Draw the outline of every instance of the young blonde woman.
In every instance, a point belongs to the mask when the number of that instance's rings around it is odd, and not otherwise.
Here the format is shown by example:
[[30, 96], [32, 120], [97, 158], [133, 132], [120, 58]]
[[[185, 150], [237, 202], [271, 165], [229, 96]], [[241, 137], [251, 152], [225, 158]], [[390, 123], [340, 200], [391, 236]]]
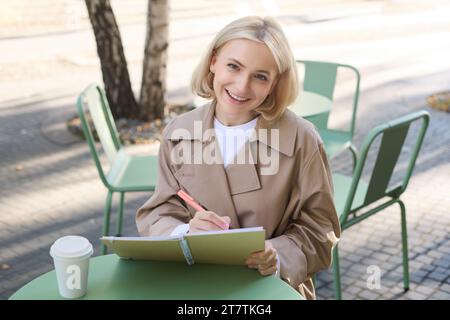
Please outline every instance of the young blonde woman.
[[[340, 237], [339, 221], [333, 203], [331, 174], [322, 141], [312, 124], [298, 117], [286, 108], [296, 99], [298, 91], [297, 71], [294, 58], [286, 38], [279, 24], [271, 18], [245, 17], [232, 22], [226, 26], [216, 35], [194, 73], [192, 80], [192, 89], [197, 95], [211, 99], [210, 103], [177, 117], [165, 127], [159, 153], [159, 180], [154, 194], [136, 213], [137, 229], [142, 236], [179, 234], [180, 233], [260, 226], [266, 230], [266, 246], [264, 251], [252, 253], [246, 261], [248, 267], [256, 269], [263, 275], [277, 274], [308, 299], [315, 298], [312, 275], [331, 265], [332, 249]], [[208, 210], [197, 212], [178, 198], [175, 193], [180, 190], [187, 192]]]

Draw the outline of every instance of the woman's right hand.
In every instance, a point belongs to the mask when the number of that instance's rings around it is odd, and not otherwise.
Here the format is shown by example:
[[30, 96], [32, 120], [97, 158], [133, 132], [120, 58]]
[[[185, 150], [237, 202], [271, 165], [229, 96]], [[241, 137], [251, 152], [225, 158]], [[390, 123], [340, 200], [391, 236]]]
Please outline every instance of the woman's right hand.
[[215, 212], [211, 211], [197, 211], [194, 216], [189, 222], [189, 229], [188, 233], [210, 231], [225, 230], [229, 229], [229, 225], [232, 220], [227, 216], [218, 216]]

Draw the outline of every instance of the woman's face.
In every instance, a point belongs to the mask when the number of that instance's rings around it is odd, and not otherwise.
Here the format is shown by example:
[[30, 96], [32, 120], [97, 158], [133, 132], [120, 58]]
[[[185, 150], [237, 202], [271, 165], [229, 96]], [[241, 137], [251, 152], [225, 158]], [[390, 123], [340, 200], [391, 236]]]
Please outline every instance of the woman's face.
[[275, 86], [277, 74], [277, 65], [269, 49], [265, 44], [246, 39], [235, 39], [227, 42], [217, 53], [213, 55], [210, 66], [210, 71], [214, 74], [213, 87], [217, 99], [216, 112], [216, 118], [225, 125], [238, 125], [250, 121], [254, 116], [253, 110], [263, 103], [266, 98]]

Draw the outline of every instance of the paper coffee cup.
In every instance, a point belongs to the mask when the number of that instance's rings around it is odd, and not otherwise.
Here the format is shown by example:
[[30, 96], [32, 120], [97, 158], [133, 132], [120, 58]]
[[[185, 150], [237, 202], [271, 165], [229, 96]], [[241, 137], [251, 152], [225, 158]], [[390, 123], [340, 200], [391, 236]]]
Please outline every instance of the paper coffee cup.
[[78, 298], [86, 294], [87, 290], [87, 286], [89, 266], [89, 260], [93, 252], [92, 244], [84, 237], [71, 235], [57, 239], [50, 249], [50, 254], [53, 258], [55, 270], [57, 278], [59, 293], [66, 298]]

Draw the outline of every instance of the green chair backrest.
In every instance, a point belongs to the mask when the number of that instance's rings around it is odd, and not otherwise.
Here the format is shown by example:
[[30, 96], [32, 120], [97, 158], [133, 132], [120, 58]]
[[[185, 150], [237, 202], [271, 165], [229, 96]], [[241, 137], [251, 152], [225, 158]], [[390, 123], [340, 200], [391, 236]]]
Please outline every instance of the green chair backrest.
[[88, 123], [87, 116], [87, 112], [88, 110], [103, 149], [110, 163], [113, 162], [121, 146], [118, 132], [113, 119], [105, 93], [101, 87], [95, 84], [90, 84], [79, 96], [77, 102], [77, 109], [82, 126], [85, 138], [87, 141], [93, 158], [99, 172], [101, 178], [104, 184], [108, 185], [104, 171], [101, 165], [100, 158], [96, 147], [93, 133]]
[[[350, 131], [353, 137], [355, 126], [356, 114], [359, 96], [360, 74], [356, 68], [350, 65], [329, 62], [305, 60], [297, 60], [296, 62], [304, 65], [305, 69], [303, 86], [303, 90], [324, 96], [333, 101], [334, 90], [336, 86], [336, 81], [339, 68], [347, 69], [355, 73], [356, 80], [353, 103], [352, 118], [349, 133]], [[323, 122], [327, 123], [329, 114], [326, 114]]]
[[[350, 189], [341, 218], [341, 224], [345, 224], [349, 213], [372, 203], [386, 196], [397, 198], [406, 190], [410, 178], [429, 123], [429, 114], [425, 111], [420, 111], [402, 117], [377, 127], [369, 132], [364, 141], [358, 157], [354, 172]], [[405, 139], [412, 123], [417, 121], [422, 123], [415, 137], [415, 143], [409, 158], [407, 168], [403, 176], [402, 182], [392, 187], [388, 187], [390, 181], [396, 165], [404, 145]], [[380, 135], [381, 139], [373, 169], [365, 193], [363, 202], [354, 207], [353, 203], [362, 173], [365, 166], [368, 154], [375, 140]]]

